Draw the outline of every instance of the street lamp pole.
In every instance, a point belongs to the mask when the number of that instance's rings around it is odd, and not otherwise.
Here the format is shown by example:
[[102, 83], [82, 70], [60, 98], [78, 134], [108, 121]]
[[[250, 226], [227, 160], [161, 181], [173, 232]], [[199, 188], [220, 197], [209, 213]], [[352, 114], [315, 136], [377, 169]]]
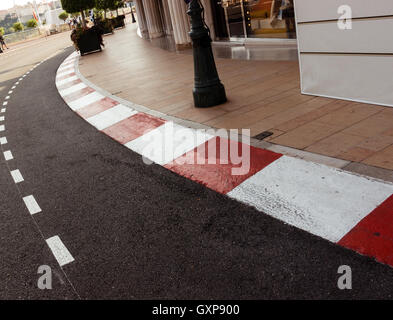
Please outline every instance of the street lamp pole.
[[187, 13], [191, 19], [191, 30], [189, 34], [193, 44], [194, 69], [195, 75], [195, 81], [193, 93], [195, 107], [202, 108], [215, 106], [223, 103], [227, 101], [225, 89], [219, 78], [214, 59], [209, 31], [206, 25], [202, 14], [204, 9], [199, 0], [185, 0], [188, 5], [188, 9]]

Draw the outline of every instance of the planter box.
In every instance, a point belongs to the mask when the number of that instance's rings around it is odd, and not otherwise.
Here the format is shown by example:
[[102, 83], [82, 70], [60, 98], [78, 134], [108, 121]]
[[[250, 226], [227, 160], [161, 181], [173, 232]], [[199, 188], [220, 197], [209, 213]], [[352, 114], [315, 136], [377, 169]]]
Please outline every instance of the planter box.
[[111, 19], [112, 21], [113, 26], [115, 29], [118, 28], [124, 28], [125, 26], [125, 15], [118, 15], [120, 16]]
[[87, 53], [97, 52], [98, 51], [102, 51], [99, 36], [96, 31], [89, 31], [85, 33], [78, 39], [78, 45], [80, 52], [82, 56]]
[[97, 24], [97, 25], [102, 31], [104, 35], [108, 34], [112, 34], [114, 33], [114, 29], [112, 20], [110, 19], [106, 19], [108, 20], [101, 21], [98, 23]]

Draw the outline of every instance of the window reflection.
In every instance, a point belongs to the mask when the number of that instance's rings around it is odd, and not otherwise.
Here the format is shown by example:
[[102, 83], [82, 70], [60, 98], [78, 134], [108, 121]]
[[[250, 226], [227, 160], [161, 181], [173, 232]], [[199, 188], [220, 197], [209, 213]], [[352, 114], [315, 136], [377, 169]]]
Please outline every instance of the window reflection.
[[296, 30], [294, 6], [294, 0], [222, 0], [220, 3], [224, 9], [229, 37], [248, 37], [271, 38], [296, 38]]
[[246, 8], [246, 12], [249, 16], [248, 31], [249, 29], [248, 36], [251, 37], [278, 38], [296, 38], [296, 31], [294, 7], [293, 0], [249, 0], [244, 2]]

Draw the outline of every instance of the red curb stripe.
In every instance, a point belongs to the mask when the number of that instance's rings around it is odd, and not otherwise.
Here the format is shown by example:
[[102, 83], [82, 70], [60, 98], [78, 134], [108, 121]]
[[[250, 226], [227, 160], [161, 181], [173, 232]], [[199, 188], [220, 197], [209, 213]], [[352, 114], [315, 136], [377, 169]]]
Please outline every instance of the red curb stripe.
[[[208, 187], [220, 193], [226, 194], [250, 177], [281, 157], [283, 155], [266, 150], [257, 148], [250, 146], [250, 168], [248, 172], [242, 175], [232, 175], [232, 168], [240, 168], [241, 164], [236, 165], [232, 163], [224, 164], [220, 164], [220, 153], [221, 143], [227, 147], [230, 153], [231, 148], [234, 148], [236, 143], [238, 144], [239, 155], [243, 153], [244, 144], [240, 142], [230, 140], [219, 137], [215, 137], [202, 145], [169, 163], [165, 167], [185, 177]], [[215, 159], [211, 156], [214, 155], [214, 143], [211, 147], [208, 143], [216, 138], [216, 146]], [[198, 155], [202, 159], [206, 159], [206, 164], [198, 164], [197, 159]], [[195, 164], [187, 164], [186, 159], [192, 160]], [[207, 164], [208, 158], [216, 164]]]
[[89, 94], [90, 93], [95, 92], [95, 90], [93, 88], [87, 87], [65, 96], [63, 96], [63, 99], [68, 103], [69, 103], [80, 98], [84, 97], [84, 96]]
[[362, 220], [346, 235], [337, 244], [356, 251], [360, 253], [374, 258], [378, 261], [393, 266], [393, 194], [378, 207]]
[[120, 103], [110, 98], [107, 97], [88, 105], [76, 111], [82, 118], [86, 119], [93, 116], [98, 114], [115, 106], [119, 104]]
[[58, 87], [58, 90], [61, 91], [65, 89], [67, 89], [77, 84], [82, 83], [83, 82], [79, 79], [75, 80], [74, 80], [63, 85]]
[[143, 113], [138, 113], [126, 119], [121, 121], [110, 127], [109, 127], [102, 131], [103, 132], [122, 144], [124, 144], [133, 140], [160, 126], [165, 123], [165, 120], [160, 119]]
[[61, 81], [66, 79], [70, 77], [76, 76], [76, 73], [71, 73], [66, 75], [65, 75], [57, 78], [56, 81]]

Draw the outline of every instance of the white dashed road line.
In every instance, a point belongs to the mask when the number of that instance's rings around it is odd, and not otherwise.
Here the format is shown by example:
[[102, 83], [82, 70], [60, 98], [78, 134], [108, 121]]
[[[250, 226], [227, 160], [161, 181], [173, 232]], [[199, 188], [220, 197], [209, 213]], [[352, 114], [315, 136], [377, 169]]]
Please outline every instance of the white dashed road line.
[[1, 137], [0, 140], [0, 144], [3, 145], [8, 143], [6, 142], [8, 142], [6, 137]]
[[0, 125], [0, 132], [5, 130], [5, 126], [4, 125]]
[[61, 267], [62, 267], [67, 264], [72, 262], [75, 260], [71, 254], [58, 236], [54, 236], [46, 240], [47, 243], [53, 254]]
[[3, 106], [5, 106], [9, 103], [6, 101], [4, 103], [3, 101]]
[[5, 113], [6, 112], [6, 108], [2, 108], [1, 111], [1, 113]]
[[23, 198], [23, 200], [25, 204], [31, 215], [33, 215], [42, 211], [35, 199], [33, 195], [31, 195]]
[[13, 158], [12, 152], [8, 150], [9, 151], [5, 151], [4, 153], [4, 157], [6, 161], [12, 160]]
[[11, 175], [14, 180], [15, 183], [19, 183], [24, 181], [24, 179], [22, 175], [18, 169], [11, 171]]

